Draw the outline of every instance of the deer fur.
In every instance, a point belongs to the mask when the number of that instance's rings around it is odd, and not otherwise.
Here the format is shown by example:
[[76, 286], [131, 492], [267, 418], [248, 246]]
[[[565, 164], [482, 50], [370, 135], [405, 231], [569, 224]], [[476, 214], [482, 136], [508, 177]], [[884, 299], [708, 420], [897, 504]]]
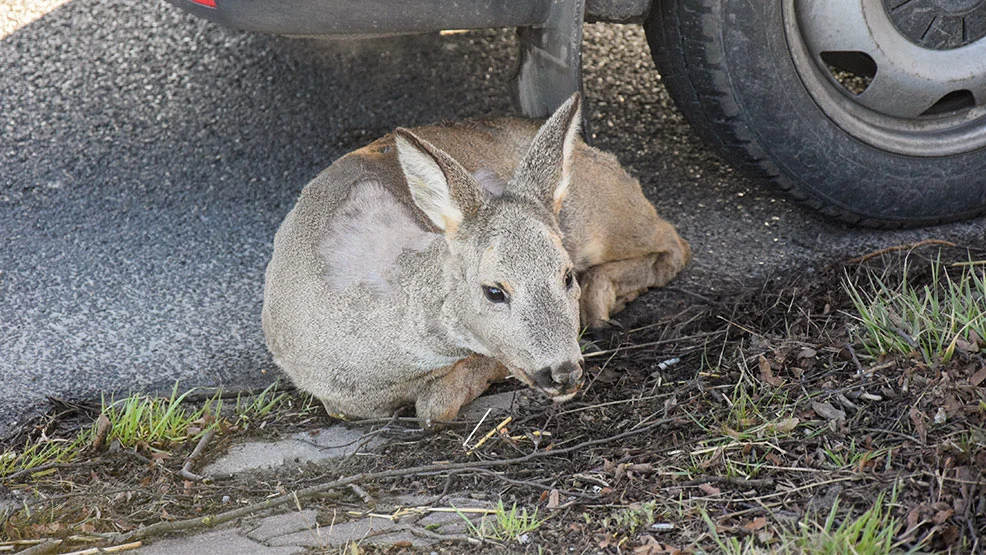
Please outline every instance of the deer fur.
[[454, 418], [461, 407], [482, 393], [490, 383], [510, 375], [560, 401], [572, 397], [582, 382], [579, 326], [606, 327], [611, 315], [648, 288], [665, 285], [690, 261], [690, 248], [644, 197], [638, 181], [628, 175], [613, 156], [586, 145], [579, 137], [580, 101], [576, 94], [541, 126], [530, 120], [506, 118], [402, 129], [339, 159], [307, 185], [277, 232], [265, 282], [263, 325], [267, 343], [275, 361], [298, 387], [314, 394], [332, 415], [354, 418], [388, 416], [403, 405], [413, 404], [425, 426]]

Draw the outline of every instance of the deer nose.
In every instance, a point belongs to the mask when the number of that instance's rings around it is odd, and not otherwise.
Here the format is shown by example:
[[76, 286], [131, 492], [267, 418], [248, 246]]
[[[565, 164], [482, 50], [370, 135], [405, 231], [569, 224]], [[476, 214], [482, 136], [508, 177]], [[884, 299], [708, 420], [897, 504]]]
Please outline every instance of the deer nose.
[[578, 388], [581, 383], [583, 372], [580, 364], [576, 362], [567, 362], [553, 367], [546, 367], [536, 372], [534, 378], [537, 385], [546, 391], [564, 393], [570, 392]]

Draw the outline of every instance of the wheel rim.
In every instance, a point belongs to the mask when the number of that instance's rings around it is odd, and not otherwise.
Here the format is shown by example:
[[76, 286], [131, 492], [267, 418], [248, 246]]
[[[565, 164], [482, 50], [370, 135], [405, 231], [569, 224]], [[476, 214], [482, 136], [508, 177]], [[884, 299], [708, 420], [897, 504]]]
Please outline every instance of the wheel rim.
[[815, 102], [839, 127], [860, 140], [884, 151], [930, 158], [964, 153], [986, 147], [986, 0], [785, 0], [783, 14], [788, 47], [800, 78]]

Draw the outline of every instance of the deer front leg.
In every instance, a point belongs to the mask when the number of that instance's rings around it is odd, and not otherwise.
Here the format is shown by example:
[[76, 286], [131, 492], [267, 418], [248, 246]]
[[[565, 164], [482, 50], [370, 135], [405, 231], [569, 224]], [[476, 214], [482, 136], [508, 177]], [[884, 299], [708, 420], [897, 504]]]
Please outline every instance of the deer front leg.
[[681, 271], [690, 258], [686, 245], [681, 251], [650, 254], [646, 256], [603, 263], [589, 268], [578, 278], [582, 291], [580, 307], [582, 325], [592, 329], [600, 329], [609, 326], [611, 315], [623, 310], [628, 303], [650, 288], [663, 286]]
[[441, 376], [428, 382], [415, 402], [417, 416], [423, 428], [434, 429], [440, 428], [440, 423], [450, 421], [455, 418], [461, 408], [476, 398], [486, 390], [491, 383], [505, 379], [509, 374], [509, 370], [494, 359], [479, 355], [473, 355], [455, 363]]

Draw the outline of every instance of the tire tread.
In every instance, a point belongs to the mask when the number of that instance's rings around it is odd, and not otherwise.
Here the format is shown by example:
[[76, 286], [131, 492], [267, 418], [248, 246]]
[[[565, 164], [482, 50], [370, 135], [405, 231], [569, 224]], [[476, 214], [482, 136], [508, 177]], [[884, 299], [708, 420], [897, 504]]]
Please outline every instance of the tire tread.
[[[652, 55], [670, 96], [697, 134], [733, 166], [750, 176], [767, 180], [775, 188], [799, 203], [830, 217], [852, 225], [886, 229], [898, 229], [923, 225], [932, 225], [968, 218], [970, 214], [959, 215], [953, 218], [918, 221], [885, 220], [865, 217], [823, 201], [781, 171], [752, 133], [730, 88], [724, 48], [721, 38], [721, 18], [717, 16], [717, 8], [722, 5], [721, 0], [655, 0], [645, 28]], [[986, 214], [986, 209], [977, 214]]]

